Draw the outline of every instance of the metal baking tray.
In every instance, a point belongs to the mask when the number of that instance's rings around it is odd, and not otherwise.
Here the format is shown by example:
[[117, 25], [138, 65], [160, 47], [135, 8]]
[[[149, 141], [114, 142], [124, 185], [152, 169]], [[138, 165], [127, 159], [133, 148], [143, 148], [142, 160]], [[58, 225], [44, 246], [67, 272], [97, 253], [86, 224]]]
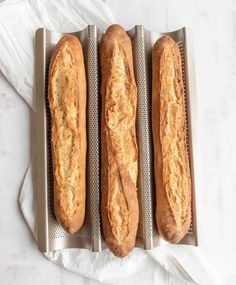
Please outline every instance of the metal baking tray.
[[[38, 243], [39, 249], [44, 252], [66, 248], [86, 248], [98, 252], [106, 247], [102, 234], [100, 210], [100, 103], [100, 90], [98, 48], [102, 34], [95, 26], [91, 25], [82, 31], [74, 33], [81, 41], [84, 53], [87, 81], [87, 183], [86, 212], [84, 225], [75, 235], [68, 234], [57, 222], [53, 210], [53, 175], [51, 155], [50, 132], [50, 115], [47, 98], [47, 89], [48, 69], [52, 50], [63, 34], [47, 30], [43, 28], [37, 30], [35, 37], [35, 50], [36, 54], [35, 71], [35, 86], [37, 110], [36, 114], [37, 118], [37, 205]], [[166, 242], [158, 235], [155, 219], [155, 186], [153, 172], [153, 151], [151, 127], [151, 52], [154, 42], [163, 35], [169, 35], [179, 44], [183, 62], [183, 67], [188, 139], [188, 146], [192, 179], [192, 221], [190, 230], [181, 243], [192, 245], [197, 245], [196, 211], [195, 203], [193, 138], [191, 118], [195, 113], [195, 80], [191, 31], [185, 28], [171, 33], [155, 33], [145, 30], [143, 26], [136, 26], [131, 30], [127, 32], [132, 40], [135, 74], [138, 92], [137, 133], [139, 153], [138, 196], [140, 211], [139, 225], [136, 242], [136, 246], [149, 249]]]
[[152, 124], [151, 109], [152, 87], [152, 48], [155, 42], [161, 37], [167, 35], [173, 38], [178, 44], [180, 49], [182, 61], [182, 68], [184, 85], [185, 105], [187, 134], [188, 152], [190, 164], [192, 183], [192, 218], [190, 228], [188, 232], [179, 244], [184, 244], [198, 246], [196, 212], [194, 173], [194, 160], [193, 143], [194, 135], [192, 125], [192, 119], [196, 122], [196, 104], [195, 100], [196, 96], [194, 56], [192, 33], [191, 29], [185, 28], [172, 32], [166, 33], [153, 33], [147, 30], [143, 26], [139, 25], [128, 32], [132, 40], [133, 46], [134, 64], [138, 93], [137, 131], [139, 150], [139, 165], [138, 188], [139, 204], [141, 208], [142, 217], [142, 227], [143, 247], [146, 249], [151, 249], [156, 246], [168, 243], [158, 235], [155, 218], [155, 194], [154, 170], [153, 161]]
[[69, 248], [78, 247], [91, 249], [94, 251], [101, 251], [102, 242], [101, 237], [100, 207], [99, 188], [100, 183], [99, 176], [99, 92], [97, 36], [96, 26], [89, 26], [82, 31], [73, 34], [79, 38], [83, 47], [86, 71], [87, 83], [87, 123], [89, 126], [87, 133], [87, 142], [88, 146], [87, 153], [87, 177], [86, 208], [84, 225], [76, 234], [69, 234], [58, 224], [54, 215], [53, 206], [53, 175], [51, 153], [50, 130], [50, 113], [47, 99], [48, 71], [51, 55], [54, 47], [59, 40], [63, 35], [62, 33], [52, 32], [45, 29], [40, 29], [36, 31], [36, 62], [35, 66], [36, 80], [37, 128], [37, 201], [38, 240], [39, 249], [44, 252], [65, 248]]

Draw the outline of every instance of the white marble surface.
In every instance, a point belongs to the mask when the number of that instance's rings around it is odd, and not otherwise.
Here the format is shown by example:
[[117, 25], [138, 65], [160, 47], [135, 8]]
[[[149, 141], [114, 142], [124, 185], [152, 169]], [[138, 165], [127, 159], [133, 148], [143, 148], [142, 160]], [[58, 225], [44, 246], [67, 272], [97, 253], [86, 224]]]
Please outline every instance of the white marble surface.
[[[198, 94], [197, 98], [199, 119], [198, 125], [199, 145], [199, 162], [202, 170], [198, 177], [199, 194], [201, 195], [201, 208], [199, 219], [200, 244], [204, 250], [211, 249], [208, 254], [209, 259], [212, 264], [222, 276], [225, 284], [236, 284], [235, 262], [236, 242], [236, 209], [235, 205], [236, 197], [236, 182], [234, 178], [236, 171], [236, 134], [235, 129], [236, 111], [236, 5], [234, 0], [222, 1], [196, 1], [133, 0], [125, 1], [105, 0], [112, 10], [118, 23], [122, 24], [126, 29], [130, 29], [136, 24], [143, 24], [148, 28], [154, 31], [164, 31], [176, 29], [185, 25], [195, 27], [195, 46]], [[24, 221], [19, 209], [18, 202], [19, 191], [31, 155], [32, 129], [31, 125], [33, 113], [19, 96], [8, 96], [9, 85], [0, 77], [0, 201], [0, 284], [63, 284], [101, 284], [66, 271], [48, 261], [37, 249], [36, 242]], [[162, 271], [159, 284], [183, 284], [182, 282]], [[23, 138], [22, 133], [27, 134]], [[152, 284], [147, 280], [146, 284]]]

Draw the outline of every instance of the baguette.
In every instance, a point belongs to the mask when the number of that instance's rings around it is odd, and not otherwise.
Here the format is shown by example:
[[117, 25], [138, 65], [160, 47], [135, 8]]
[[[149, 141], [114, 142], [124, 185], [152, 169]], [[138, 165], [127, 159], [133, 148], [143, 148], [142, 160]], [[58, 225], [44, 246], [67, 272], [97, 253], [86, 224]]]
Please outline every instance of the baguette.
[[48, 96], [51, 115], [51, 139], [53, 163], [54, 181], [54, 211], [58, 221], [66, 231], [72, 234], [78, 231], [83, 224], [85, 212], [85, 177], [86, 155], [86, 84], [85, 69], [82, 48], [79, 40], [75, 36], [69, 35], [65, 35], [58, 43], [54, 49], [50, 63]]
[[116, 257], [124, 257], [132, 250], [135, 245], [136, 236], [138, 225], [139, 213], [136, 184], [137, 180], [137, 160], [138, 156], [137, 149], [135, 125], [137, 102], [137, 90], [134, 77], [131, 41], [124, 29], [118, 25], [112, 25], [108, 29], [102, 39], [100, 48], [100, 52], [102, 79], [101, 93], [102, 97], [101, 136], [102, 170], [102, 177], [101, 181], [102, 193], [102, 222], [104, 235], [107, 245]]
[[157, 197], [156, 216], [158, 231], [163, 238], [172, 243], [178, 243], [186, 234], [190, 226], [191, 218], [191, 187], [190, 168], [187, 150], [187, 138], [185, 122], [185, 108], [183, 82], [182, 74], [181, 57], [178, 45], [170, 37], [164, 36], [154, 44], [152, 58], [153, 84], [152, 107], [152, 119], [154, 150], [154, 156], [155, 176]]

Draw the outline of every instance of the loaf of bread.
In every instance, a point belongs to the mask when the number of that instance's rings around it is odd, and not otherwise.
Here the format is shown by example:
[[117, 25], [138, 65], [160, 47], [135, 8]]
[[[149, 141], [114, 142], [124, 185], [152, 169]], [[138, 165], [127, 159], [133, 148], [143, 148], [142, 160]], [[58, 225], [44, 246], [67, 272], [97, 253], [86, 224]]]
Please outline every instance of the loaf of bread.
[[54, 50], [50, 61], [48, 94], [51, 116], [51, 139], [54, 177], [54, 209], [57, 220], [68, 233], [75, 233], [80, 229], [84, 221], [85, 209], [85, 184], [86, 176], [85, 172], [86, 160], [86, 83], [85, 70], [82, 47], [80, 41], [74, 36], [70, 35], [66, 35], [59, 41]]
[[152, 121], [154, 148], [154, 155], [155, 177], [157, 198], [156, 209], [156, 218], [158, 230], [161, 236], [168, 241], [172, 243], [177, 243], [185, 236], [189, 229], [191, 220], [191, 187], [190, 168], [187, 149], [186, 121], [181, 59], [181, 57], [178, 45], [169, 37], [165, 36], [156, 42], [153, 49], [152, 60], [153, 81], [152, 108]]
[[101, 89], [102, 99], [102, 112], [101, 125], [102, 177], [101, 181], [102, 193], [102, 222], [104, 235], [107, 245], [114, 254], [118, 257], [124, 257], [132, 250], [135, 245], [139, 216], [139, 211], [136, 187], [138, 169], [137, 164], [138, 154], [137, 149], [135, 125], [137, 102], [137, 90], [134, 76], [131, 41], [124, 29], [118, 25], [112, 25], [108, 29], [102, 39], [100, 49], [100, 53], [102, 77], [102, 85]]

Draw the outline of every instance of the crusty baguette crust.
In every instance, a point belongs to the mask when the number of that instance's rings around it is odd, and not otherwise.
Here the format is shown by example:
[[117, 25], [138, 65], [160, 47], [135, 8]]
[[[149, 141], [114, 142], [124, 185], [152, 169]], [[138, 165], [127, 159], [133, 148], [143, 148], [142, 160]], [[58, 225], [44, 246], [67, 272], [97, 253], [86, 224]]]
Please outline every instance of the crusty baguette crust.
[[135, 245], [136, 236], [138, 225], [139, 212], [136, 187], [137, 175], [137, 150], [135, 125], [137, 102], [137, 90], [134, 77], [131, 40], [126, 33], [123, 28], [118, 25], [112, 25], [108, 29], [102, 39], [100, 50], [102, 77], [102, 85], [101, 89], [102, 99], [102, 109], [101, 128], [102, 172], [101, 186], [102, 188], [102, 217], [103, 231], [106, 242], [111, 251], [118, 257], [124, 257], [132, 250]]
[[50, 64], [49, 75], [49, 85], [48, 94], [51, 116], [51, 140], [53, 160], [54, 184], [54, 209], [57, 220], [68, 233], [75, 233], [80, 229], [84, 221], [85, 209], [85, 176], [86, 154], [86, 82], [84, 62], [82, 48], [79, 40], [75, 36], [65, 35], [57, 44], [53, 52]]
[[157, 225], [160, 235], [169, 242], [176, 243], [180, 241], [185, 235], [190, 227], [191, 215], [191, 186], [190, 169], [187, 148], [185, 117], [184, 93], [183, 84], [181, 58], [180, 52], [177, 44], [169, 37], [166, 36], [157, 41], [153, 49], [152, 61], [153, 79], [152, 112], [153, 142], [154, 141], [155, 176], [157, 197], [156, 216]]

